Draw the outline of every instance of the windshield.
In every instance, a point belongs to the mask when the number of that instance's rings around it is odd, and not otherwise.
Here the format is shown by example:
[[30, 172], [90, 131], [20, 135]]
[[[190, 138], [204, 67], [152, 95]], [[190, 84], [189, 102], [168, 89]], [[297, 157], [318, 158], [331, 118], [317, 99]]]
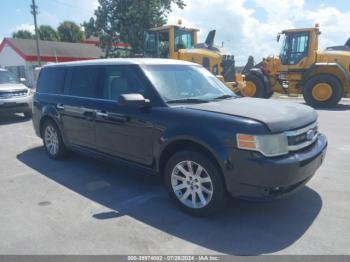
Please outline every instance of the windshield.
[[10, 72], [6, 71], [0, 71], [0, 84], [14, 83], [18, 83], [18, 81], [16, 79]]
[[184, 100], [202, 101], [209, 101], [217, 99], [222, 99], [237, 96], [218, 79], [208, 71], [200, 66], [174, 65], [149, 65], [144, 68], [147, 75], [159, 93], [166, 102], [187, 102]]

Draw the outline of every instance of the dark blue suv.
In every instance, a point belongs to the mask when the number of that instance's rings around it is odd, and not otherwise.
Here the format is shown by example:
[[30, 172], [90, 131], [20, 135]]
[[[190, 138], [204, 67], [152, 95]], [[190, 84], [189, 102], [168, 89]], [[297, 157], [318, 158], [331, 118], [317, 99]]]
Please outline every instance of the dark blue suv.
[[148, 172], [162, 176], [171, 197], [181, 208], [194, 215], [207, 215], [222, 208], [230, 195], [241, 198], [265, 200], [284, 196], [294, 192], [309, 181], [323, 161], [327, 146], [326, 137], [317, 131], [317, 113], [309, 107], [303, 105], [260, 99], [238, 97], [220, 81], [204, 68], [196, 64], [166, 59], [109, 59], [48, 65], [42, 68], [39, 76], [37, 90], [34, 96], [33, 121], [37, 135], [42, 138], [49, 157], [56, 159], [63, 158], [67, 150], [71, 150], [105, 157], [139, 167]]

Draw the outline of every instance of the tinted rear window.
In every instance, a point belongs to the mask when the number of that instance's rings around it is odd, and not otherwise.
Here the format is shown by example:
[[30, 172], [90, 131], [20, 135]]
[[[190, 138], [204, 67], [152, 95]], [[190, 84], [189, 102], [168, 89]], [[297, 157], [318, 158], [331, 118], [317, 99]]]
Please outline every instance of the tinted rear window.
[[38, 80], [37, 91], [38, 92], [42, 93], [61, 94], [63, 93], [63, 88], [65, 79], [65, 75], [66, 69], [63, 67], [47, 67], [49, 68], [45, 68], [41, 69], [40, 75]]
[[96, 86], [98, 78], [99, 72], [99, 68], [95, 66], [87, 66], [83, 67], [73, 67], [72, 70], [72, 74], [71, 78], [69, 91], [69, 95], [83, 97], [96, 97]]

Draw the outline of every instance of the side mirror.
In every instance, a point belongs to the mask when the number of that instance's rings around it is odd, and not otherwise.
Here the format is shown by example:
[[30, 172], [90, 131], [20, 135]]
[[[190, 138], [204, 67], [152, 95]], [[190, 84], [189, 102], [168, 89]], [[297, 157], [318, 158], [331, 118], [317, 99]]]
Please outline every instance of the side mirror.
[[21, 78], [19, 79], [21, 83], [25, 83], [26, 82], [26, 78]]
[[119, 97], [119, 100], [118, 100], [121, 105], [129, 105], [143, 107], [150, 105], [150, 100], [146, 99], [142, 94], [134, 93], [136, 94], [124, 94]]

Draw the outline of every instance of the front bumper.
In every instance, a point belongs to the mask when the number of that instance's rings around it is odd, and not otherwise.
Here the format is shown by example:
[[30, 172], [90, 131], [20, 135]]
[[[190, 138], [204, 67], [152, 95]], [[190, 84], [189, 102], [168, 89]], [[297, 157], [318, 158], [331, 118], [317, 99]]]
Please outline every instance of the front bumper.
[[32, 111], [32, 105], [33, 97], [32, 95], [28, 95], [28, 96], [12, 98], [2, 99], [0, 99], [0, 112], [13, 113], [29, 112]]
[[224, 173], [227, 187], [227, 189], [233, 196], [243, 198], [260, 200], [277, 198], [291, 194], [306, 184], [310, 180], [322, 163], [326, 154], [327, 144], [327, 138], [323, 135], [319, 133], [318, 138], [314, 144], [302, 150], [281, 157], [267, 158], [258, 153], [240, 150], [233, 151], [228, 162], [231, 168], [227, 168]]

